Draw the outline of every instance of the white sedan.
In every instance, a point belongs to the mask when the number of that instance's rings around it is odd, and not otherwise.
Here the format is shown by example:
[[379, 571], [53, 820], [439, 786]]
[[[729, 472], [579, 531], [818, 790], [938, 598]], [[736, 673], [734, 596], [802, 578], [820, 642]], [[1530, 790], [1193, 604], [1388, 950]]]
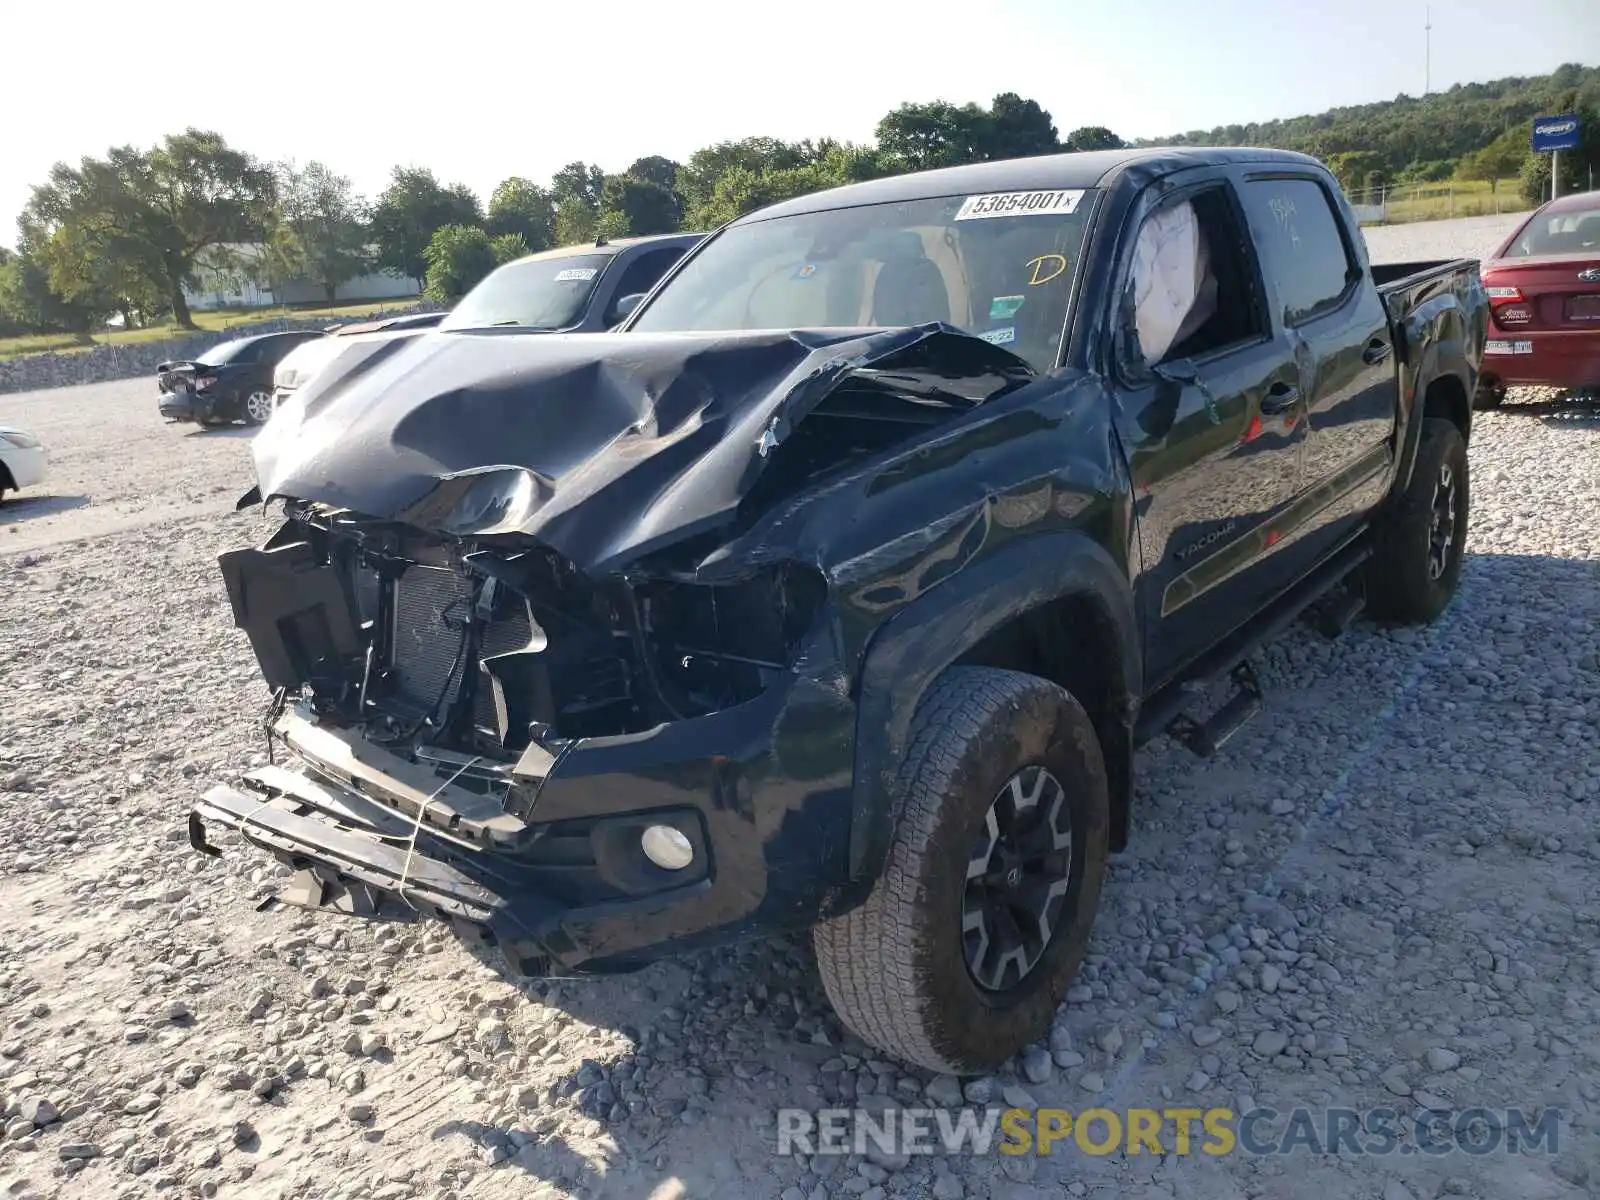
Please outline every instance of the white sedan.
[[44, 479], [48, 458], [47, 452], [37, 438], [22, 430], [7, 426], [0, 426], [0, 501], [8, 491], [39, 485]]

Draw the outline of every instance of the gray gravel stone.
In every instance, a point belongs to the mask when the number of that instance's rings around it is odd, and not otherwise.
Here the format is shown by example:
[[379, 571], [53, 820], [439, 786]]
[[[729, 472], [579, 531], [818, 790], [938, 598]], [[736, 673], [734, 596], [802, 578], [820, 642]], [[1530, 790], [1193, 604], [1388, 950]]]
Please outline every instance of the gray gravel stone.
[[1426, 1051], [1425, 1059], [1430, 1070], [1441, 1072], [1453, 1070], [1458, 1067], [1461, 1061], [1460, 1055], [1450, 1049], [1441, 1047], [1431, 1047]]
[[1042, 1084], [1049, 1081], [1053, 1073], [1053, 1065], [1051, 1054], [1042, 1047], [1033, 1047], [1026, 1051], [1022, 1058], [1023, 1073], [1029, 1082], [1036, 1084]]
[[1280, 1030], [1268, 1029], [1258, 1033], [1252, 1044], [1252, 1051], [1260, 1057], [1270, 1059], [1282, 1053], [1288, 1044], [1288, 1036]]

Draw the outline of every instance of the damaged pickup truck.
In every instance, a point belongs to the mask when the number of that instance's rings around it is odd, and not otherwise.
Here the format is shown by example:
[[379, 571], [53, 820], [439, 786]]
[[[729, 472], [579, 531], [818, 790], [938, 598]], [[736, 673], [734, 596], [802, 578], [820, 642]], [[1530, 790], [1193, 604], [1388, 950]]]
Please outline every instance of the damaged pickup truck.
[[[1445, 610], [1458, 580], [1467, 520], [1467, 444], [1487, 303], [1470, 261], [1375, 272], [1337, 184], [1314, 159], [1261, 150], [1151, 149], [1029, 158], [879, 180], [792, 200], [731, 222], [684, 258], [615, 334], [535, 336], [501, 327], [442, 330], [367, 374], [288, 401], [254, 444], [259, 483], [240, 506], [281, 503], [287, 518], [262, 546], [223, 555], [226, 588], [271, 689], [270, 764], [207, 793], [190, 815], [190, 839], [209, 854], [213, 829], [231, 829], [297, 869], [288, 899], [356, 913], [405, 905], [496, 944], [523, 974], [603, 973], [735, 938], [811, 928], [825, 988], [843, 1021], [873, 1045], [934, 1070], [986, 1070], [1043, 1034], [1085, 952], [1110, 853], [1129, 836], [1134, 747], [1162, 734], [1209, 754], [1262, 703], [1246, 656], [1303, 613], [1339, 630], [1364, 606], [1382, 619], [1426, 623]], [[1233, 683], [1217, 712], [1193, 712], [1198, 682]]]

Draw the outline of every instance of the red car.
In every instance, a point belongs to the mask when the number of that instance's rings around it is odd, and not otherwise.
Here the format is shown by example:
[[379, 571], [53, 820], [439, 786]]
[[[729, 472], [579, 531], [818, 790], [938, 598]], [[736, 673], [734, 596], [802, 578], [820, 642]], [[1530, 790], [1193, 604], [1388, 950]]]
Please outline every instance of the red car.
[[1502, 401], [1507, 387], [1528, 385], [1586, 389], [1600, 386], [1600, 194], [1600, 190], [1564, 196], [1539, 208], [1481, 264], [1481, 277], [1490, 298], [1488, 336], [1476, 408], [1494, 407]]

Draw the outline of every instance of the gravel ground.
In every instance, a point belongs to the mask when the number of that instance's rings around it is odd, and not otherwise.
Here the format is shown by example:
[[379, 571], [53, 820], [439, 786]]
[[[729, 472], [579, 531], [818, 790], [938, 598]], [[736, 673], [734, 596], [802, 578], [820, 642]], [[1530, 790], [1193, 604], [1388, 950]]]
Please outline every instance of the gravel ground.
[[1484, 258], [1527, 217], [1526, 213], [1499, 215], [1370, 227], [1363, 230], [1371, 260], [1376, 263], [1403, 262], [1457, 257]]
[[233, 628], [214, 557], [263, 533], [260, 518], [230, 511], [249, 481], [245, 437], [160, 424], [147, 380], [0, 398], [0, 421], [37, 429], [55, 453], [52, 489], [0, 511], [0, 973], [0, 1195], [350, 1198], [676, 1197], [1039, 1200], [1049, 1197], [1579, 1198], [1600, 1176], [1593, 1117], [1600, 1094], [1600, 761], [1593, 730], [1600, 719], [1600, 414], [1575, 402], [1539, 397], [1481, 416], [1471, 449], [1475, 506], [1461, 593], [1444, 620], [1427, 631], [1385, 631], [1361, 621], [1336, 642], [1297, 627], [1259, 658], [1267, 711], [1210, 763], [1159, 741], [1141, 759], [1133, 847], [1114, 861], [1089, 958], [1049, 1040], [995, 1079], [964, 1081], [967, 1099], [1083, 1106], [1559, 1106], [1565, 1115], [1556, 1156], [1227, 1157], [1057, 1153], [1052, 1158], [776, 1158], [774, 1109], [915, 1099], [959, 1105], [962, 1085], [885, 1062], [845, 1035], [831, 1017], [803, 944], [766, 942], [668, 963], [623, 979], [515, 987], [438, 926], [319, 917], [269, 904], [281, 876], [265, 857], [232, 844], [219, 862], [192, 853], [182, 823], [193, 794], [262, 760], [264, 693], [243, 635]]

